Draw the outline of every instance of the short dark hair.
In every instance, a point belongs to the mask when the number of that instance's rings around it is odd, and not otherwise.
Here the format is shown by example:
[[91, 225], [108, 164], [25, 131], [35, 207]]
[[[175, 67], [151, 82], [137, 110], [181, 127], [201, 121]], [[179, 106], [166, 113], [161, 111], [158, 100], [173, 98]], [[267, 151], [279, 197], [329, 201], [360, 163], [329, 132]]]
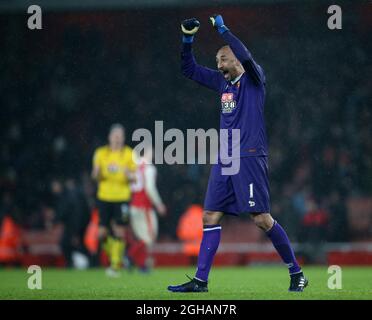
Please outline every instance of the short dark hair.
[[228, 48], [231, 50], [231, 47], [228, 45], [224, 45], [220, 47], [217, 51], [218, 53], [221, 49]]
[[124, 133], [125, 135], [125, 128], [122, 124], [118, 123], [115, 123], [111, 125], [109, 131], [110, 134], [113, 130], [117, 129], [121, 129]]

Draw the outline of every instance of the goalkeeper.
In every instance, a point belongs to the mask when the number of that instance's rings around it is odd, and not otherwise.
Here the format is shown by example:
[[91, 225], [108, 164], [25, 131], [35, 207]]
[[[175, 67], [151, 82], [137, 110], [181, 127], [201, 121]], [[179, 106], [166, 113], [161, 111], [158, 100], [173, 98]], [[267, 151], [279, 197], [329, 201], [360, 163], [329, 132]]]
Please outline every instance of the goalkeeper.
[[[183, 21], [181, 25], [183, 34], [182, 67], [183, 74], [188, 78], [218, 93], [221, 99], [220, 114], [220, 128], [228, 131], [228, 150], [230, 155], [234, 145], [239, 144], [239, 167], [236, 174], [225, 175], [223, 169], [227, 168], [226, 159], [220, 152], [218, 163], [212, 166], [204, 203], [203, 224], [203, 237], [198, 258], [197, 270], [194, 277], [184, 284], [167, 287], [171, 292], [208, 292], [208, 278], [214, 256], [219, 245], [221, 233], [221, 219], [226, 214], [234, 215], [249, 214], [256, 225], [264, 231], [288, 268], [290, 277], [289, 291], [303, 291], [308, 283], [296, 259], [291, 245], [286, 233], [279, 223], [273, 219], [270, 213], [270, 203], [268, 173], [268, 151], [264, 118], [265, 78], [263, 70], [254, 60], [251, 54], [238, 38], [231, 33], [225, 24], [221, 15], [210, 17], [213, 26], [227, 44], [218, 50], [216, 57], [217, 71], [198, 65], [192, 53], [192, 44], [200, 24], [195, 18]], [[233, 129], [238, 129], [240, 133], [240, 140], [233, 142]]]

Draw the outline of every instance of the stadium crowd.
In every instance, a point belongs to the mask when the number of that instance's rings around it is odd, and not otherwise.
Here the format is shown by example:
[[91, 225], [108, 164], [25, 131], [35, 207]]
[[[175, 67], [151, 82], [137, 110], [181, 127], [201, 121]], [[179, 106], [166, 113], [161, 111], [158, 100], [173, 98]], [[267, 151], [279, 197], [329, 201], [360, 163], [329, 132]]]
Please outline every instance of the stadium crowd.
[[[106, 142], [109, 125], [116, 122], [122, 123], [127, 129], [127, 143], [132, 146], [131, 133], [138, 128], [147, 128], [153, 132], [154, 120], [164, 120], [164, 128], [178, 128], [184, 131], [188, 128], [216, 128], [218, 124], [218, 98], [211, 92], [201, 89], [181, 76], [179, 64], [180, 37], [178, 16], [170, 18], [175, 30], [168, 32], [169, 20], [158, 21], [158, 27], [143, 36], [140, 30], [121, 32], [120, 28], [127, 27], [118, 15], [111, 19], [110, 12], [98, 15], [82, 14], [76, 19], [67, 14], [52, 15], [45, 20], [50, 30], [31, 35], [20, 26], [22, 18], [1, 21], [2, 35], [4, 51], [0, 60], [1, 77], [0, 86], [1, 143], [0, 148], [0, 217], [10, 215], [25, 229], [46, 229], [57, 223], [62, 223], [72, 234], [81, 235], [95, 204], [95, 187], [90, 178], [91, 164], [94, 148]], [[335, 34], [316, 24], [316, 18], [311, 24], [295, 29], [270, 33], [257, 29], [256, 36], [242, 28], [239, 33], [251, 50], [257, 62], [263, 66], [267, 77], [266, 123], [269, 137], [272, 214], [286, 226], [292, 241], [353, 241], [348, 228], [347, 197], [372, 194], [372, 169], [371, 110], [372, 66], [367, 52], [371, 51], [371, 42], [363, 41], [364, 31], [347, 36], [355, 30], [348, 30]], [[191, 203], [202, 203], [209, 172], [209, 165], [159, 165], [158, 185], [170, 214], [160, 220], [160, 237], [164, 239], [176, 239], [176, 226], [180, 216]], [[213, 67], [215, 50], [219, 47], [207, 41], [207, 31], [201, 30], [200, 38], [195, 43], [195, 52], [200, 62]], [[152, 12], [135, 15], [130, 25], [137, 17], [149, 25], [157, 17]]]

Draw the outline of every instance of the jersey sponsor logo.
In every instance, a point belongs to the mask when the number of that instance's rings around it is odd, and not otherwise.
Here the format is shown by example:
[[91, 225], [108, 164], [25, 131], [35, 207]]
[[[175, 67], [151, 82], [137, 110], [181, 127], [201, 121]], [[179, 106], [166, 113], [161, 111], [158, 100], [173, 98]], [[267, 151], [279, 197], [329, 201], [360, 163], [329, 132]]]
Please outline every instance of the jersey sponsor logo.
[[236, 106], [236, 102], [233, 98], [233, 93], [223, 93], [221, 97], [221, 112], [224, 113], [230, 113], [234, 110]]

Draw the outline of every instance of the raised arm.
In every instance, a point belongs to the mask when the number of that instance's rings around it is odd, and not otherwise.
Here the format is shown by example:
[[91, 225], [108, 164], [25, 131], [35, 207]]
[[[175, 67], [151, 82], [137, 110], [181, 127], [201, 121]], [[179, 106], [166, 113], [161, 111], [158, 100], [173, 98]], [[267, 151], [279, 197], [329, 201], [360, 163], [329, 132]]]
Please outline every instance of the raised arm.
[[202, 85], [215, 91], [219, 91], [224, 80], [222, 75], [217, 71], [197, 64], [194, 56], [192, 50], [192, 44], [194, 40], [194, 37], [199, 28], [200, 24], [199, 21], [194, 18], [182, 21], [181, 27], [183, 35], [182, 40], [181, 66], [183, 75], [188, 78], [193, 80]]
[[213, 26], [215, 27], [222, 37], [230, 47], [236, 57], [240, 62], [244, 68], [247, 73], [257, 85], [265, 83], [265, 77], [262, 69], [254, 60], [251, 54], [244, 44], [234, 35], [232, 33], [225, 25], [221, 15], [215, 15], [210, 18]]

